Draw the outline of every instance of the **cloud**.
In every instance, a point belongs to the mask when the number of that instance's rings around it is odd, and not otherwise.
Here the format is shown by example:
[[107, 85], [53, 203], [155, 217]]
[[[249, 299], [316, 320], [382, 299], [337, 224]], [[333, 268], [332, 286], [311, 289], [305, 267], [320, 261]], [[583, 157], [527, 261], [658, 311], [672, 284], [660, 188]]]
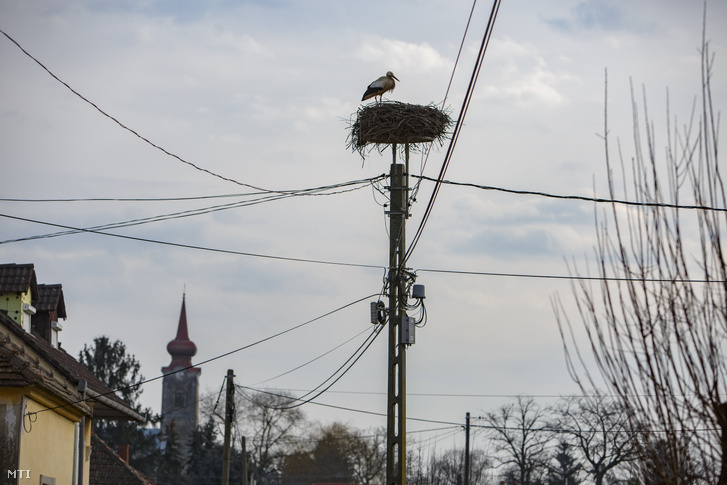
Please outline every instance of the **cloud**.
[[354, 54], [354, 58], [360, 61], [371, 64], [386, 65], [393, 71], [402, 70], [419, 73], [435, 71], [442, 69], [449, 69], [450, 61], [445, 58], [434, 48], [426, 42], [418, 44], [392, 39], [386, 39], [378, 37], [374, 37], [366, 40], [362, 46], [358, 48]]
[[501, 103], [515, 103], [525, 106], [534, 104], [559, 105], [567, 101], [569, 87], [580, 82], [579, 77], [553, 66], [553, 62], [546, 58], [537, 46], [516, 41], [510, 38], [493, 41], [489, 53], [489, 64], [488, 77], [482, 80], [478, 91], [486, 100], [496, 100]]
[[587, 31], [615, 32], [630, 31], [646, 31], [651, 30], [650, 25], [647, 29], [648, 24], [631, 17], [624, 16], [621, 9], [612, 2], [607, 0], [589, 0], [576, 4], [567, 15], [545, 19], [545, 23], [565, 33], [575, 34]]

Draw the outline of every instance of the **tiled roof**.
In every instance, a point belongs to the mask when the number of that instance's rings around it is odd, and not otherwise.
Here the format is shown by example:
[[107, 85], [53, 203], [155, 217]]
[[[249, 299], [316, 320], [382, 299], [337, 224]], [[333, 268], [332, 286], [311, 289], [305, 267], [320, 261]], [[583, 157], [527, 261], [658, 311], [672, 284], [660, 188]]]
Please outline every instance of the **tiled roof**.
[[[0, 312], [0, 330], [5, 328], [19, 338], [29, 347], [50, 363], [61, 375], [77, 385], [81, 381], [86, 381], [88, 388], [98, 394], [103, 396], [113, 403], [113, 408], [100, 402], [94, 402], [93, 415], [97, 418], [114, 418], [128, 419], [135, 414], [129, 406], [105, 384], [96, 377], [89, 369], [63, 350], [54, 347], [46, 340], [34, 333], [29, 334], [3, 312]], [[11, 346], [10, 342], [0, 338], [0, 351], [6, 355], [17, 353]], [[4, 376], [0, 376], [0, 386], [11, 386], [9, 382], [4, 381]], [[8, 379], [18, 379], [17, 373], [13, 378], [8, 375]], [[35, 382], [31, 379], [25, 381], [29, 384]], [[77, 390], [73, 388], [72, 392], [77, 396]], [[27, 359], [32, 359], [28, 354]], [[74, 396], [73, 401], [78, 399]]]
[[[27, 352], [24, 347], [13, 343], [8, 335], [0, 332], [0, 387], [25, 387], [34, 386], [42, 389], [67, 403], [72, 403], [73, 407], [88, 415], [92, 415], [92, 408], [84, 402], [79, 402], [81, 397], [76, 386], [70, 386], [63, 380], [57, 378], [52, 371], [47, 371], [41, 367], [40, 359]], [[0, 313], [0, 328], [5, 327], [11, 328], [20, 326], [3, 313]]]
[[89, 481], [90, 485], [154, 485], [155, 481], [149, 479], [132, 467], [122, 459], [105, 443], [95, 434], [92, 434], [92, 451], [91, 455]]
[[51, 311], [57, 311], [59, 318], [67, 318], [62, 288], [62, 284], [38, 284], [38, 292], [34, 306], [38, 312]]
[[33, 264], [19, 264], [11, 263], [9, 264], [0, 264], [0, 292], [13, 292], [18, 293], [27, 291], [30, 286], [34, 297], [36, 297], [38, 290], [36, 277]]

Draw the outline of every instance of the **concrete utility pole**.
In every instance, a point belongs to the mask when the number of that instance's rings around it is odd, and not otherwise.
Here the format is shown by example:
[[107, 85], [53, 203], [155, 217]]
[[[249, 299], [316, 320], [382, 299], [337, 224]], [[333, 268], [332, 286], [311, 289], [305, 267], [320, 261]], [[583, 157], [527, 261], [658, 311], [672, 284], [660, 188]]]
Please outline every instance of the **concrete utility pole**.
[[234, 373], [232, 369], [228, 369], [226, 379], [226, 392], [225, 415], [224, 441], [223, 446], [223, 460], [222, 481], [222, 485], [229, 485], [230, 460], [231, 434], [231, 429], [234, 410]]
[[[408, 183], [404, 165], [396, 163], [397, 144], [391, 144], [393, 158], [390, 175], [390, 215], [389, 308], [388, 408], [387, 413], [387, 485], [406, 485], [406, 347], [402, 342], [402, 320], [405, 316], [406, 294], [406, 275], [403, 271], [405, 249], [405, 222], [407, 215]], [[406, 151], [408, 157], [408, 144]]]

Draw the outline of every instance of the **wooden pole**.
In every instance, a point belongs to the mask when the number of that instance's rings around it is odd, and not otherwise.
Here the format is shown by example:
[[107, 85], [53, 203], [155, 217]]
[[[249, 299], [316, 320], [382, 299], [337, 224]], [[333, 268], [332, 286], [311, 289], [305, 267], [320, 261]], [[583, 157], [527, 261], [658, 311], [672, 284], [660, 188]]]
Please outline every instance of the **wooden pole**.
[[224, 433], [223, 456], [222, 485], [229, 485], [230, 458], [232, 415], [234, 410], [234, 373], [232, 369], [227, 370], [226, 393], [225, 420]]

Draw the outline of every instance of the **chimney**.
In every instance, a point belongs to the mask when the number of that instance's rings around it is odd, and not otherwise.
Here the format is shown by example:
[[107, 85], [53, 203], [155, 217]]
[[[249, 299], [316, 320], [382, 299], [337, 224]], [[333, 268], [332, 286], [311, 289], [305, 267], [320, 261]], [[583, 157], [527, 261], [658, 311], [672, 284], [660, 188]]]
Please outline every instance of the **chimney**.
[[128, 464], [129, 462], [129, 449], [130, 445], [128, 444], [119, 444], [118, 449], [118, 454], [120, 458]]

